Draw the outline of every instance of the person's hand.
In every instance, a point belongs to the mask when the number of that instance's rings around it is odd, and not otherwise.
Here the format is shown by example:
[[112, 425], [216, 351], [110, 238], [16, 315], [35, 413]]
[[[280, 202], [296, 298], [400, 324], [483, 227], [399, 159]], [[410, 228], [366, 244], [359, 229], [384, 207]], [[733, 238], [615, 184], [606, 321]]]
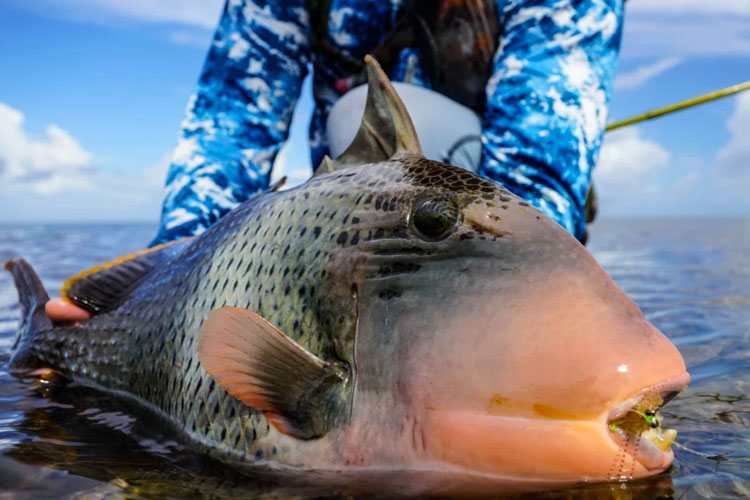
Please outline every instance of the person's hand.
[[50, 319], [54, 322], [71, 321], [81, 321], [89, 319], [91, 317], [91, 313], [69, 302], [62, 298], [55, 298], [49, 300], [45, 305], [45, 312]]

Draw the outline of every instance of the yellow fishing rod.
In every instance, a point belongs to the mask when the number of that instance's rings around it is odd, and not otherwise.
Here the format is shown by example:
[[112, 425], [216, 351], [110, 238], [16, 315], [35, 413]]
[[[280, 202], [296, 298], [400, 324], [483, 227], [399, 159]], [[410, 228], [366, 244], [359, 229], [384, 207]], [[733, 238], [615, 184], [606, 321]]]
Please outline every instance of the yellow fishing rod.
[[738, 84], [686, 100], [667, 106], [655, 109], [651, 111], [623, 120], [612, 123], [606, 126], [606, 131], [614, 130], [626, 126], [655, 118], [718, 99], [739, 93], [746, 90], [750, 90], [750, 81]]
[[[645, 121], [672, 113], [698, 105], [739, 93], [746, 90], [750, 90], [750, 81], [738, 84], [660, 108], [619, 121], [614, 122], [606, 126], [605, 131], [611, 131], [623, 127]], [[593, 222], [596, 215], [598, 203], [596, 193], [592, 185], [588, 192], [585, 204], [586, 222]]]

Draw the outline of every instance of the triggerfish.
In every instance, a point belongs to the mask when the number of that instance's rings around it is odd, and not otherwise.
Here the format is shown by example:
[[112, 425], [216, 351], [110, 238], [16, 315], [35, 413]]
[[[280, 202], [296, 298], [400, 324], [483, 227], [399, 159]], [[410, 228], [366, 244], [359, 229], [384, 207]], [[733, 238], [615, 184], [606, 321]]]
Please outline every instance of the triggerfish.
[[336, 159], [326, 158], [313, 177], [300, 187], [256, 195], [197, 237], [138, 252], [77, 275], [65, 283], [63, 297], [95, 314], [88, 321], [52, 323], [43, 312], [48, 296], [31, 267], [20, 258], [6, 263], [18, 287], [23, 318], [9, 368], [22, 377], [51, 370], [65, 379], [123, 396], [163, 417], [190, 446], [244, 473], [269, 475], [291, 484], [311, 484], [345, 494], [375, 496], [467, 496], [504, 494], [645, 477], [665, 470], [672, 462], [675, 431], [662, 428], [659, 408], [689, 383], [682, 355], [608, 276], [583, 245], [552, 220], [498, 184], [457, 167], [424, 158], [407, 111], [377, 63], [368, 56], [369, 95], [360, 128], [350, 147]]

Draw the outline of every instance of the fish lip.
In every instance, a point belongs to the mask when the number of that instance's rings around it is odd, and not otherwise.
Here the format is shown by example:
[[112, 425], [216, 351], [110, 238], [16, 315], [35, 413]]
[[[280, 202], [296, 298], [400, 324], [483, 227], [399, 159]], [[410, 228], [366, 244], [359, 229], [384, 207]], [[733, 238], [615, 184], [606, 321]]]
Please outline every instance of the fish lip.
[[[663, 451], [648, 439], [638, 439], [635, 447], [628, 443], [628, 438], [623, 430], [609, 430], [609, 423], [621, 417], [647, 397], [656, 394], [662, 398], [661, 408], [676, 395], [688, 386], [691, 377], [685, 372], [677, 376], [642, 389], [635, 395], [619, 403], [609, 412], [606, 422], [610, 437], [617, 446], [629, 454], [648, 470], [663, 470], [669, 467], [674, 459], [674, 455], [671, 449]], [[631, 479], [623, 477], [612, 477], [616, 480]]]
[[655, 394], [659, 394], [664, 400], [661, 406], [663, 406], [677, 394], [686, 388], [690, 381], [690, 376], [687, 371], [679, 375], [647, 387], [642, 389], [635, 395], [615, 405], [608, 414], [607, 419], [607, 423], [617, 419], [623, 416], [632, 408], [637, 405], [646, 397]]

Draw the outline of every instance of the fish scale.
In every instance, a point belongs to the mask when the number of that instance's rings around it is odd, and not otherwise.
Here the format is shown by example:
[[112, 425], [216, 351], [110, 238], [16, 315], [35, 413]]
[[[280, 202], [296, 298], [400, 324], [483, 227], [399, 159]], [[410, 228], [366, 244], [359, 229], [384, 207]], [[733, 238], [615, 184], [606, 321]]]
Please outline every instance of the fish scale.
[[[236, 210], [190, 244], [178, 261], [150, 276], [117, 311], [97, 316], [82, 324], [41, 333], [33, 348], [40, 359], [56, 367], [73, 378], [130, 393], [179, 425], [190, 437], [210, 449], [253, 460], [273, 454], [273, 450], [256, 443], [268, 433], [269, 425], [264, 416], [233, 398], [200, 369], [196, 348], [200, 324], [210, 311], [227, 304], [256, 311], [310, 351], [328, 360], [335, 354], [336, 326], [345, 322], [326, 314], [322, 324], [312, 305], [317, 304], [329, 311], [323, 283], [328, 272], [325, 263], [335, 249], [385, 236], [392, 228], [368, 228], [367, 234], [360, 237], [352, 212], [389, 211], [403, 205], [402, 199], [388, 195], [388, 182], [400, 186], [402, 164], [372, 165], [373, 175], [330, 174], [296, 190], [265, 195]], [[358, 196], [362, 188], [369, 190], [379, 186], [378, 196]], [[99, 342], [104, 330], [111, 342]], [[116, 359], [116, 363], [101, 363], [106, 359]], [[123, 349], [123, 345], [139, 347]]]
[[[22, 375], [52, 367], [75, 381], [132, 398], [170, 421], [187, 443], [241, 470], [352, 494], [468, 496], [562, 487], [586, 481], [608, 481], [622, 456], [630, 457], [628, 476], [636, 479], [663, 471], [671, 464], [674, 430], [613, 432], [609, 426], [635, 406], [652, 411], [687, 385], [689, 378], [679, 352], [640, 312], [573, 237], [550, 219], [497, 184], [462, 169], [423, 158], [408, 114], [381, 69], [368, 57], [369, 94], [363, 122], [349, 149], [333, 161], [327, 157], [311, 180], [296, 189], [256, 195], [199, 236], [119, 260], [73, 278], [63, 294], [97, 313], [87, 321], [56, 328], [43, 312], [48, 297], [30, 266], [22, 260], [8, 262], [25, 313], [9, 368]], [[103, 288], [110, 283], [124, 283], [125, 290]]]

